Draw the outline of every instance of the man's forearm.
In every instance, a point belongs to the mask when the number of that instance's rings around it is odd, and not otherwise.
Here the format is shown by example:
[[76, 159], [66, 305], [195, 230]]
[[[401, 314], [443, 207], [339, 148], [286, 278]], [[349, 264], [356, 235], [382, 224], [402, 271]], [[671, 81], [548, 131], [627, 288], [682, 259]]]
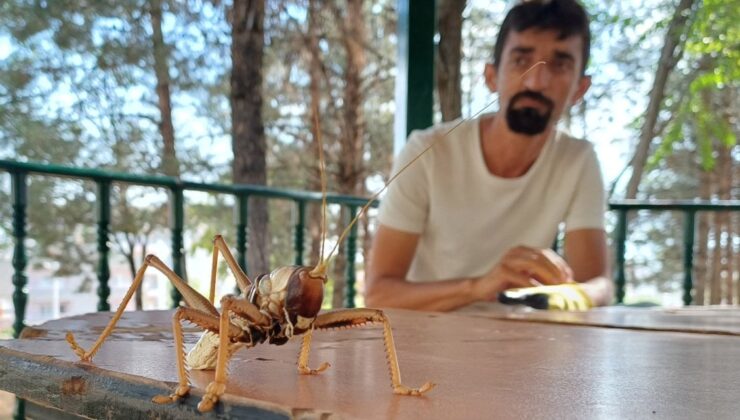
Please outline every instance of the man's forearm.
[[366, 301], [367, 305], [373, 307], [390, 307], [441, 312], [454, 310], [479, 300], [476, 296], [475, 289], [475, 280], [471, 278], [417, 283], [411, 282], [401, 279], [373, 279], [373, 285], [368, 290]]

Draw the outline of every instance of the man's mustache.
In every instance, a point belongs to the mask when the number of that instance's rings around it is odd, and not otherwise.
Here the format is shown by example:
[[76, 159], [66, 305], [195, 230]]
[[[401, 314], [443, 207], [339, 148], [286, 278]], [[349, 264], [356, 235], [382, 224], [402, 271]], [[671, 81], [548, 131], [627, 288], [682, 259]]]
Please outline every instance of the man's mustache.
[[538, 92], [530, 91], [523, 91], [514, 95], [509, 103], [513, 107], [519, 100], [524, 99], [530, 99], [541, 103], [549, 109], [554, 108], [554, 102], [542, 94]]

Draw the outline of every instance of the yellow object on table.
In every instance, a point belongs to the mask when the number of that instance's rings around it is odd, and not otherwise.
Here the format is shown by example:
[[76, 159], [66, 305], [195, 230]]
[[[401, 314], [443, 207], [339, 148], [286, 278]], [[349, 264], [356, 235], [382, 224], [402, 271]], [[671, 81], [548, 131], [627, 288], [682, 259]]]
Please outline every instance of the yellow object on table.
[[566, 284], [532, 287], [506, 290], [499, 295], [499, 301], [506, 304], [523, 304], [538, 309], [556, 310], [565, 311], [584, 311], [589, 309], [594, 306], [591, 300], [586, 294], [580, 284], [576, 283], [566, 283]]

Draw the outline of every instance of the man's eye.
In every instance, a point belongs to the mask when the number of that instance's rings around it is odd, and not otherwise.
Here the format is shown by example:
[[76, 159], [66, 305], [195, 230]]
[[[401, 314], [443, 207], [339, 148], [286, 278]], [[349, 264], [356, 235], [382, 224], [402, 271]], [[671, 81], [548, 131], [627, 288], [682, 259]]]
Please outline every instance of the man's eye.
[[522, 67], [527, 65], [529, 61], [527, 58], [522, 56], [523, 57], [516, 57], [514, 60], [514, 64], [518, 67]]
[[554, 72], [565, 72], [571, 69], [571, 65], [570, 61], [564, 60], [556, 60], [552, 63], [551, 67]]

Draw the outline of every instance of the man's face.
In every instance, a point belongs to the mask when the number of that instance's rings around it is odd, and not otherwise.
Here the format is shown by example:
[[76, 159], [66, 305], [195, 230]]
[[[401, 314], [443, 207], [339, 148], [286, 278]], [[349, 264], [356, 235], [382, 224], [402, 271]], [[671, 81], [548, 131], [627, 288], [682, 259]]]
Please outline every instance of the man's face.
[[581, 99], [590, 85], [590, 77], [581, 77], [582, 61], [582, 37], [575, 35], [561, 40], [557, 39], [557, 32], [532, 28], [521, 32], [511, 31], [507, 36], [498, 69], [491, 64], [486, 65], [486, 82], [490, 89], [499, 93], [500, 109], [504, 112], [508, 126], [514, 132], [527, 135], [541, 134], [550, 126], [556, 123], [565, 110]]

